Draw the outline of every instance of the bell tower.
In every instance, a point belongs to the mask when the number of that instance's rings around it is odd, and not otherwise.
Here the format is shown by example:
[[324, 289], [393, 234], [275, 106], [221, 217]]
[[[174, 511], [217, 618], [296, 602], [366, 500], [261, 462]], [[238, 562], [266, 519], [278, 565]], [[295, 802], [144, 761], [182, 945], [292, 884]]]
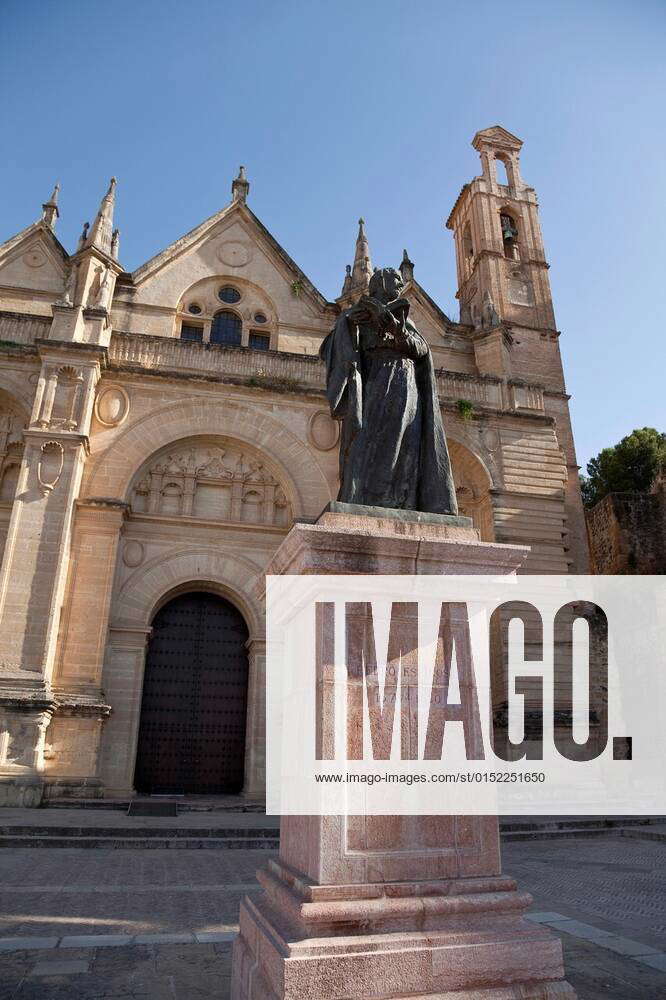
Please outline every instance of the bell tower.
[[461, 322], [481, 327], [484, 304], [490, 301], [502, 322], [555, 332], [555, 322], [535, 191], [523, 181], [520, 168], [521, 140], [499, 125], [477, 132], [472, 142], [481, 159], [482, 174], [464, 186], [447, 221], [447, 227], [453, 231], [456, 250], [458, 286], [457, 296], [460, 302]]
[[[496, 524], [511, 521], [514, 531], [520, 521], [523, 537], [530, 540], [534, 552], [547, 550], [542, 541], [563, 545], [570, 572], [587, 572], [587, 538], [578, 479], [578, 472], [561, 356], [535, 190], [523, 181], [520, 165], [521, 140], [498, 124], [476, 133], [471, 143], [480, 155], [482, 173], [463, 186], [445, 225], [454, 232], [460, 321], [468, 327], [478, 375], [495, 382], [501, 401], [502, 462], [509, 479], [493, 496]], [[548, 456], [535, 458], [539, 434], [548, 444]], [[552, 571], [562, 571], [551, 560]]]

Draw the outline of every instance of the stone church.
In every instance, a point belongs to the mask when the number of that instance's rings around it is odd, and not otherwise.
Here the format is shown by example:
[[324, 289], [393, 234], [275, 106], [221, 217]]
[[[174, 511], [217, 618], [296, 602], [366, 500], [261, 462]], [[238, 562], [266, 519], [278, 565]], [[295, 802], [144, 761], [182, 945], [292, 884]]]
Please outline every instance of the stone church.
[[[58, 186], [35, 221], [0, 247], [0, 801], [31, 806], [53, 797], [125, 797], [137, 793], [239, 794], [260, 800], [264, 782], [264, 629], [260, 587], [264, 567], [294, 520], [314, 520], [338, 491], [338, 427], [328, 414], [319, 347], [340, 311], [366, 291], [373, 264], [363, 221], [338, 300], [328, 302], [253, 212], [248, 203], [250, 185], [241, 167], [229, 204], [130, 273], [123, 269], [113, 217], [117, 183], [113, 178], [91, 226], [86, 225], [72, 254], [57, 239]], [[586, 536], [568, 406], [535, 191], [521, 179], [519, 139], [498, 125], [475, 134], [482, 172], [463, 186], [446, 223], [455, 241], [460, 322], [447, 317], [419, 283], [407, 251], [400, 265], [413, 320], [432, 350], [460, 510], [471, 517], [482, 539], [529, 545], [528, 573], [580, 573], [588, 570]]]

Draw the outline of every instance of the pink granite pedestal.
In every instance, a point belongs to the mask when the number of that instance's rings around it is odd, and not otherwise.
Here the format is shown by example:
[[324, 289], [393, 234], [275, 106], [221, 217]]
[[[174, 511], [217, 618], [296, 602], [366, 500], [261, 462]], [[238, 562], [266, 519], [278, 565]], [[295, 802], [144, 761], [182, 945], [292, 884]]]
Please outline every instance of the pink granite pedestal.
[[[344, 1000], [413, 998], [498, 1000], [576, 998], [572, 987], [564, 981], [561, 941], [550, 931], [523, 918], [532, 898], [501, 872], [497, 817], [404, 816], [286, 817], [282, 820], [279, 858], [257, 873], [264, 894], [241, 904], [240, 933], [233, 947], [232, 1000]], [[396, 574], [400, 573], [513, 574], [525, 559], [527, 548], [481, 542], [467, 519], [453, 518], [427, 523], [326, 512], [315, 525], [296, 524], [276, 554], [267, 572], [274, 574]]]

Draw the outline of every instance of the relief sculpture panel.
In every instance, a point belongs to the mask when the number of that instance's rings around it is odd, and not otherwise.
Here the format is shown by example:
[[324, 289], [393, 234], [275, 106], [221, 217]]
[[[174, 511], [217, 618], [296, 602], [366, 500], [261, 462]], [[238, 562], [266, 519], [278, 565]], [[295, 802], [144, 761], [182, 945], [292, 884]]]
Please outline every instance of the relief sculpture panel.
[[133, 487], [130, 500], [132, 513], [189, 517], [211, 521], [238, 522], [279, 526], [287, 526], [291, 520], [290, 506], [285, 492], [279, 481], [256, 454], [247, 454], [234, 445], [192, 444], [175, 448], [151, 463], [141, 471]]

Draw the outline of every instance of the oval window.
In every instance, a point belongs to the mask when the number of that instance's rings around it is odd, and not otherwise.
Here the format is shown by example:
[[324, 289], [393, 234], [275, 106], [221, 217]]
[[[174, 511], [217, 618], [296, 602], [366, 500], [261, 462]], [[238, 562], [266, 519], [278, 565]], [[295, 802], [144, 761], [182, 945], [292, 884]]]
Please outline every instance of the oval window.
[[267, 316], [261, 312], [256, 312], [254, 315], [254, 320], [256, 323], [263, 324], [267, 322]]
[[188, 311], [190, 314], [197, 315], [202, 312], [201, 306], [196, 303], [191, 303], [188, 307]]
[[234, 286], [224, 286], [219, 290], [218, 295], [221, 301], [231, 304], [236, 303], [240, 300], [241, 296], [239, 291]]

